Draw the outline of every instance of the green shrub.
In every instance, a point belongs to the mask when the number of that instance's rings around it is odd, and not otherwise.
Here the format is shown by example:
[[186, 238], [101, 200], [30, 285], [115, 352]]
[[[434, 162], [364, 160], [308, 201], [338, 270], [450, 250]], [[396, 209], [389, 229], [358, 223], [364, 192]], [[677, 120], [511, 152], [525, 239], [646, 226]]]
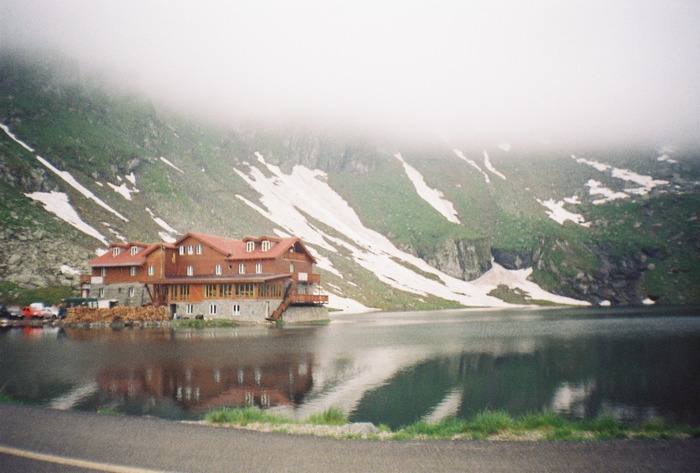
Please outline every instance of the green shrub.
[[313, 414], [307, 419], [307, 423], [319, 425], [343, 425], [347, 423], [347, 416], [343, 410], [337, 407], [330, 407], [319, 414]]

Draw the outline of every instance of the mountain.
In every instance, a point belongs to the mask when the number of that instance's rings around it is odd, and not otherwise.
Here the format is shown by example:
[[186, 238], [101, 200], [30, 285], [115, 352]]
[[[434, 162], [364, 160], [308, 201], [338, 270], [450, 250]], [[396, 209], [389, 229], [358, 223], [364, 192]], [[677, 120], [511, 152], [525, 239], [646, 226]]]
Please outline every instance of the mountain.
[[0, 279], [26, 287], [76, 284], [75, 272], [86, 270], [86, 262], [111, 241], [172, 241], [189, 230], [239, 238], [248, 235], [272, 234], [300, 236], [315, 255], [333, 308], [426, 309], [537, 303], [636, 305], [641, 303], [688, 304], [700, 302], [700, 220], [700, 152], [654, 145], [564, 148], [534, 140], [530, 144], [453, 142], [437, 136], [432, 143], [315, 130], [292, 124], [286, 128], [253, 124], [215, 125], [108, 85], [109, 80], [83, 72], [78, 64], [60, 56], [49, 59], [3, 52], [0, 56], [0, 267]]

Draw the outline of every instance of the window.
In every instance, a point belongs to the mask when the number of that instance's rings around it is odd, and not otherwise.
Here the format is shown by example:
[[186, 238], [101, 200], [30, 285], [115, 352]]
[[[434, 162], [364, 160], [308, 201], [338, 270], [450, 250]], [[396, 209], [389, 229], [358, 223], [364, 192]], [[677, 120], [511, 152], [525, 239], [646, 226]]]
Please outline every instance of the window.
[[211, 304], [209, 307], [209, 315], [216, 315], [217, 313], [217, 305], [215, 304]]
[[258, 274], [262, 273], [262, 263], [256, 263], [255, 267], [255, 271], [257, 275]]
[[112, 250], [113, 257], [115, 257], [119, 255], [120, 253], [120, 248], [116, 247]]
[[104, 288], [100, 288], [98, 291], [98, 295], [100, 298], [104, 297], [104, 292], [105, 294]]
[[232, 284], [220, 284], [219, 287], [219, 297], [224, 298], [231, 298], [232, 294]]
[[100, 271], [100, 275], [101, 277], [105, 277], [107, 273], [107, 272], [106, 268], [101, 268]]
[[221, 275], [222, 273], [222, 268], [221, 264], [217, 264], [215, 267], [215, 274], [217, 275]]
[[190, 291], [190, 286], [186, 284], [182, 284], [180, 285], [173, 285], [171, 292], [171, 298], [174, 300], [181, 300], [185, 301], [189, 299]]
[[205, 298], [216, 298], [217, 296], [217, 285], [215, 284], [205, 284]]
[[280, 284], [264, 284], [258, 287], [258, 297], [263, 298], [282, 298], [282, 290], [283, 286]]
[[137, 273], [137, 267], [135, 266], [131, 266], [130, 269], [130, 276], [135, 277]]
[[128, 296], [129, 298], [134, 297], [135, 292], [133, 287], [129, 287], [128, 290]]
[[295, 272], [295, 268], [294, 263], [290, 263], [290, 270], [289, 268], [290, 273], [294, 273]]
[[188, 265], [186, 269], [187, 273], [186, 272], [187, 276], [193, 276], [193, 267], [192, 265]]
[[264, 240], [262, 243], [262, 251], [265, 252], [269, 251], [269, 250], [271, 247], [271, 242], [268, 240]]
[[253, 241], [248, 241], [246, 245], [246, 251], [249, 252], [253, 252], [255, 249], [255, 242]]
[[132, 255], [132, 256], [137, 254], [139, 250], [139, 247], [135, 246], [132, 246], [130, 249], [130, 255]]
[[240, 315], [240, 304], [233, 304], [232, 309], [232, 315]]
[[194, 312], [194, 305], [192, 304], [186, 304], [186, 314], [188, 315], [192, 315]]
[[153, 265], [149, 265], [148, 267], [148, 271], [147, 272], [148, 276], [154, 276], [154, 267]]
[[238, 270], [239, 274], [245, 274], [245, 264], [241, 263], [239, 266]]
[[187, 254], [190, 255], [194, 254], [194, 245], [188, 245], [187, 248]]
[[250, 283], [235, 284], [235, 296], [238, 298], [250, 298], [254, 297], [254, 284]]
[[196, 245], [195, 251], [197, 255], [202, 255], [203, 251], [202, 246], [203, 245], [200, 244]]
[[185, 255], [185, 248], [184, 246], [180, 246], [179, 249], [179, 254], [181, 255]]

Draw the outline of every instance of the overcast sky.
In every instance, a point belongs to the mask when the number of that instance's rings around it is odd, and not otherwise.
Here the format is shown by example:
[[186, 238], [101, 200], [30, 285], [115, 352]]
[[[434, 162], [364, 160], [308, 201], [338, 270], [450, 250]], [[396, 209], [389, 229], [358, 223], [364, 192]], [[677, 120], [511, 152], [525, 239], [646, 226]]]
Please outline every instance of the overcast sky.
[[700, 143], [700, 0], [606, 0], [376, 1], [354, 0], [249, 1], [47, 0], [0, 0], [0, 43], [6, 46], [29, 46], [62, 51], [156, 97], [173, 99], [193, 110], [210, 110], [211, 116], [311, 120], [342, 126], [357, 126], [504, 141], [579, 138], [594, 140], [644, 138], [663, 144]]

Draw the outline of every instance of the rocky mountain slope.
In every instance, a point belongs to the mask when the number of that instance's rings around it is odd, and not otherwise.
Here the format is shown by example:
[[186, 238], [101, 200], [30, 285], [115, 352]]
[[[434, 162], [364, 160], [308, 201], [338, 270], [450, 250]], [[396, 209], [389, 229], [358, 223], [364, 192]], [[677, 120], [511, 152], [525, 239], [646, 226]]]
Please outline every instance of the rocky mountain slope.
[[293, 234], [302, 237], [317, 257], [332, 307], [345, 308], [413, 309], [503, 305], [543, 301], [574, 304], [700, 303], [700, 221], [700, 151], [664, 148], [657, 144], [611, 149], [588, 148], [566, 149], [543, 143], [464, 143], [438, 137], [430, 144], [316, 131], [294, 126], [285, 129], [253, 125], [213, 126], [153, 104], [146, 99], [111, 89], [98, 78], [85, 76], [76, 65], [65, 59], [40, 60], [3, 53], [0, 57], [0, 225], [0, 279], [26, 286], [75, 284], [75, 272], [86, 269], [86, 261], [112, 241], [172, 241], [189, 230], [238, 237], [254, 234]]

